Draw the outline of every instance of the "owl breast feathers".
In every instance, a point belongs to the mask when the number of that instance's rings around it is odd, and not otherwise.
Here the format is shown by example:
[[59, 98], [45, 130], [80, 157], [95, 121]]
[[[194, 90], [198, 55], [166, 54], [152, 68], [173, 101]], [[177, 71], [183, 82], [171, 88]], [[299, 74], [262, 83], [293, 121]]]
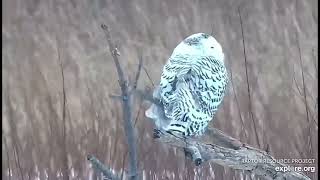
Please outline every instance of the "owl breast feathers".
[[153, 96], [162, 102], [163, 108], [153, 104], [146, 112], [146, 117], [153, 119], [157, 128], [167, 131], [180, 133], [184, 136], [195, 136], [202, 135], [205, 131], [209, 122], [213, 119], [216, 112], [223, 99], [228, 81], [227, 72], [224, 63], [224, 55], [221, 46], [212, 36], [202, 33], [198, 33], [188, 37], [175, 48], [171, 56], [165, 65], [161, 76], [160, 85], [154, 91]]

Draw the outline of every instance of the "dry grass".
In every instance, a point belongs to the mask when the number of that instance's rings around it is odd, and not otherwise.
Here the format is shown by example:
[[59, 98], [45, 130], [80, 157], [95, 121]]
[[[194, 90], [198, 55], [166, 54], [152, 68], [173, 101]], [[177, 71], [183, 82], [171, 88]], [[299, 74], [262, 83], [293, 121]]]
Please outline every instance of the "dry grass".
[[[318, 17], [317, 0], [300, 1], [286, 0], [256, 0], [201, 1], [195, 0], [166, 0], [162, 1], [136, 0], [129, 1], [121, 0], [83, 0], [75, 1], [3, 0], [2, 53], [3, 87], [2, 96], [2, 141], [2, 178], [7, 179], [32, 179], [36, 177], [54, 179], [63, 179], [62, 172], [69, 172], [69, 179], [88, 179], [100, 176], [93, 172], [85, 158], [88, 153], [92, 154], [116, 170], [127, 169], [127, 151], [122, 124], [120, 103], [110, 98], [110, 94], [119, 93], [116, 72], [99, 24], [104, 23], [109, 25], [121, 52], [122, 63], [128, 72], [133, 74], [139, 59], [139, 51], [143, 52], [145, 66], [153, 80], [158, 83], [162, 67], [174, 47], [187, 35], [197, 32], [212, 32], [224, 48], [229, 72], [232, 82], [217, 118], [212, 125], [241, 140], [259, 148], [268, 149], [275, 158], [313, 158], [318, 161], [317, 135], [318, 129], [318, 97], [317, 90], [318, 64], [317, 27]], [[151, 126], [140, 111], [135, 127], [138, 133], [139, 166], [143, 175], [147, 179], [212, 179], [213, 175], [217, 179], [241, 179], [246, 177], [237, 172], [209, 163], [197, 169], [186, 160], [181, 152], [153, 142]], [[146, 74], [142, 72], [138, 87], [152, 86]], [[147, 105], [136, 100], [135, 113], [141, 105], [143, 111]], [[60, 60], [64, 71], [65, 87], [62, 82]], [[246, 62], [243, 51], [243, 37], [246, 50]], [[238, 7], [242, 18], [243, 34], [241, 28]], [[318, 173], [306, 173], [315, 179]], [[63, 109], [64, 103], [63, 86], [65, 94], [65, 113]]]

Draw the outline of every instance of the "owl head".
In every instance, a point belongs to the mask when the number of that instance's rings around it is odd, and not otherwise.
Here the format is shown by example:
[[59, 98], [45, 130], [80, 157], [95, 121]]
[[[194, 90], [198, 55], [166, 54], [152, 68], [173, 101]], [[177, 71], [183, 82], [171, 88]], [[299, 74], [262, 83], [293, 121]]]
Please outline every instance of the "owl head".
[[184, 39], [175, 49], [173, 53], [174, 54], [187, 54], [193, 56], [213, 56], [214, 58], [223, 62], [224, 60], [224, 54], [221, 46], [218, 42], [213, 36], [203, 33], [197, 33], [192, 35], [191, 35]]

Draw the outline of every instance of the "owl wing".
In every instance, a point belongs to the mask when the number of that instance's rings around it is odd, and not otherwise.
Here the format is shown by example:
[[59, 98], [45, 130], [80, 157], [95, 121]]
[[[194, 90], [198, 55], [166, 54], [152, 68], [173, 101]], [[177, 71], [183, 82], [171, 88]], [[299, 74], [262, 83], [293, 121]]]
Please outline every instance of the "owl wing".
[[179, 80], [188, 72], [191, 67], [190, 61], [189, 57], [185, 56], [177, 55], [172, 55], [168, 60], [166, 64], [163, 69], [161, 76], [160, 85], [156, 87], [153, 93], [153, 97], [160, 100], [163, 105], [161, 107], [154, 104], [147, 110], [145, 114], [148, 118], [153, 119], [157, 127], [166, 129], [166, 128], [170, 123], [172, 119], [172, 111], [174, 106], [174, 102], [180, 97], [176, 98], [177, 92], [177, 84]]
[[172, 115], [172, 109], [173, 103], [177, 98], [177, 86], [180, 82], [188, 73], [192, 67], [191, 60], [190, 62], [190, 57], [180, 56], [176, 55], [178, 56], [170, 57], [163, 69], [163, 74], [162, 72], [159, 90], [159, 95], [162, 102], [164, 106], [164, 110], [166, 115], [168, 118], [172, 118], [171, 113]]
[[204, 57], [204, 59], [194, 64], [194, 81], [192, 89], [193, 95], [197, 100], [200, 105], [201, 109], [206, 113], [210, 114], [212, 119], [218, 107], [221, 103], [223, 99], [228, 82], [228, 78], [226, 69], [224, 65], [220, 62], [211, 57]]

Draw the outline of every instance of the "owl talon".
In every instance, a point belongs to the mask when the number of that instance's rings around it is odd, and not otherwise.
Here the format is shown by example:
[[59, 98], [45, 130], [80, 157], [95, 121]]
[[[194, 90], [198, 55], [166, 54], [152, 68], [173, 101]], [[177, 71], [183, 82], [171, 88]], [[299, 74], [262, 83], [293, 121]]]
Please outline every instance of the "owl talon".
[[156, 139], [160, 138], [161, 136], [160, 137], [161, 131], [157, 129], [154, 129], [153, 132], [153, 138]]
[[202, 159], [200, 158], [196, 158], [195, 161], [194, 161], [196, 166], [200, 166], [202, 163]]
[[196, 146], [188, 145], [190, 146], [187, 146], [184, 150], [185, 154], [187, 157], [191, 157], [192, 160], [195, 164], [197, 166], [201, 165], [203, 161], [199, 150]]

